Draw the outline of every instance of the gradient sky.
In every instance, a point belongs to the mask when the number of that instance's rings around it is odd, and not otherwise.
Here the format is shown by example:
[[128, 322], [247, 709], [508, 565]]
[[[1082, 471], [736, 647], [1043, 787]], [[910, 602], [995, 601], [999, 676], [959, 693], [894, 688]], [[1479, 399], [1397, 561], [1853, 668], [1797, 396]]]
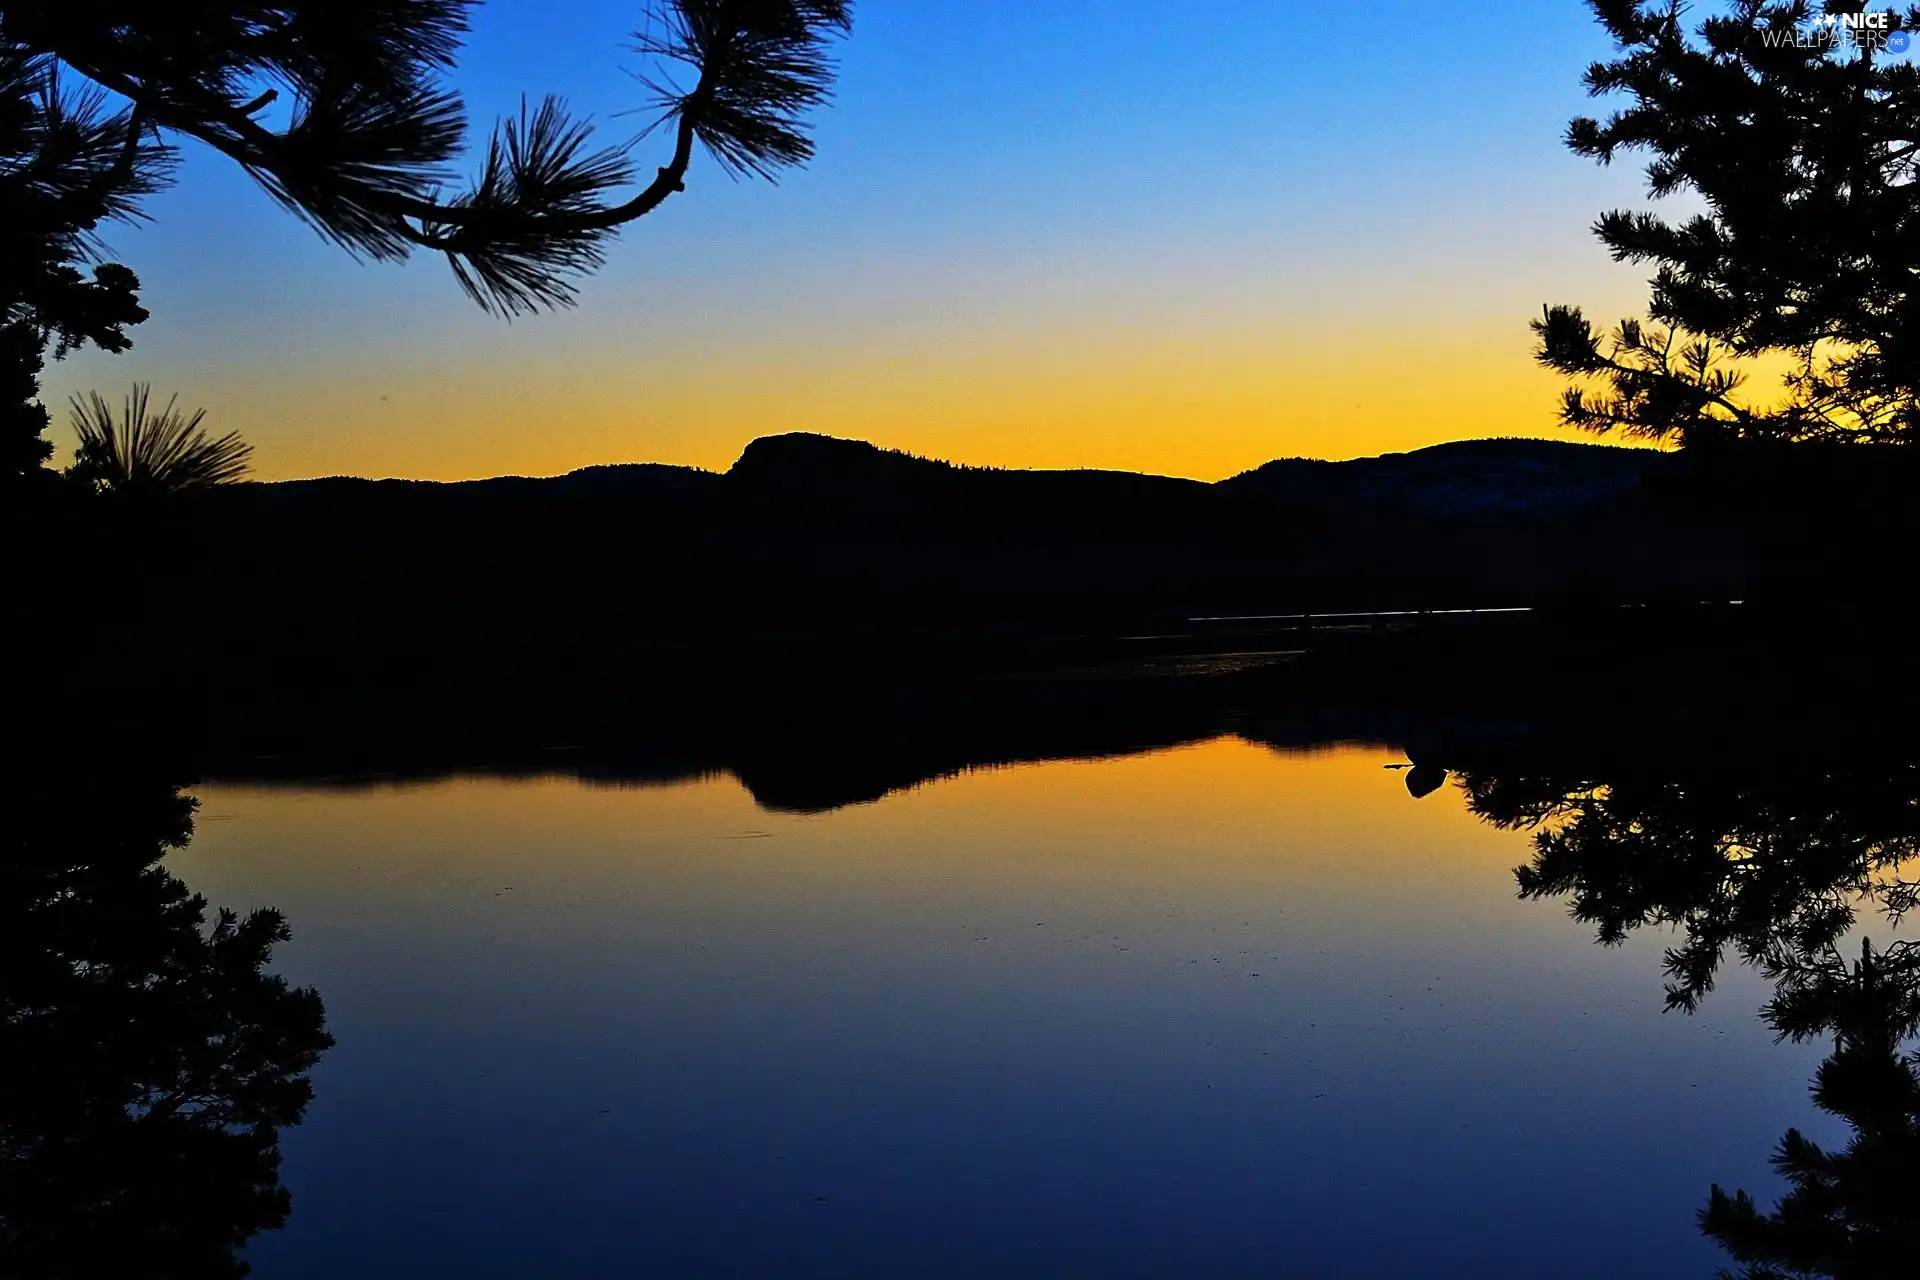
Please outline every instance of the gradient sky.
[[[196, 148], [148, 226], [111, 232], [114, 253], [141, 273], [153, 315], [126, 356], [78, 355], [49, 370], [46, 399], [148, 379], [253, 440], [261, 479], [345, 473], [444, 479], [559, 472], [600, 462], [663, 461], [724, 469], [754, 436], [790, 430], [823, 431], [981, 465], [1121, 467], [1216, 479], [1280, 456], [1350, 457], [1487, 434], [1555, 435], [1556, 379], [1532, 367], [1527, 322], [1544, 302], [1579, 302], [1607, 320], [1639, 309], [1645, 272], [1611, 263], [1587, 230], [1598, 211], [1640, 200], [1638, 166], [1599, 170], [1559, 145], [1566, 118], [1588, 108], [1578, 77], [1611, 47], [1578, 0], [1483, 0], [1464, 21], [1409, 0], [1346, 6], [1237, 0], [1195, 6], [1125, 0], [861, 0], [835, 104], [818, 118], [818, 160], [777, 187], [732, 182], [702, 157], [684, 195], [629, 229], [575, 311], [505, 324], [473, 308], [435, 257], [400, 266], [360, 266], [279, 210], [229, 163]], [[640, 0], [493, 0], [481, 8], [457, 80], [477, 121], [514, 108], [520, 92], [561, 92], [617, 138], [643, 122], [614, 114], [644, 100], [621, 42], [640, 19]], [[664, 140], [640, 148], [643, 170]]]

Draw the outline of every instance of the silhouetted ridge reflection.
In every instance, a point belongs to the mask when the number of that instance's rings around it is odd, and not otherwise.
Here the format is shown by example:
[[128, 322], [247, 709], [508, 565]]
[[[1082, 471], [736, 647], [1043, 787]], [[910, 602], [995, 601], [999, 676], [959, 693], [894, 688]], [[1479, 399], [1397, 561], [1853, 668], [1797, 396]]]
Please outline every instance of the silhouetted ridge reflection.
[[1611, 945], [1646, 926], [1672, 926], [1681, 939], [1665, 953], [1668, 1007], [1691, 1013], [1708, 993], [1728, 951], [1763, 972], [1775, 988], [1760, 1017], [1784, 1040], [1832, 1039], [1833, 1050], [1815, 1074], [1813, 1101], [1853, 1130], [1845, 1147], [1830, 1151], [1790, 1128], [1772, 1157], [1789, 1190], [1769, 1213], [1749, 1193], [1713, 1187], [1700, 1218], [1702, 1229], [1742, 1265], [1747, 1280], [1795, 1276], [1874, 1277], [1910, 1275], [1920, 1252], [1920, 1054], [1911, 1043], [1920, 1029], [1920, 948], [1904, 940], [1878, 946], [1864, 934], [1875, 921], [1890, 928], [1920, 899], [1910, 862], [1920, 850], [1920, 767], [1903, 762], [1817, 769], [1703, 769], [1683, 774], [1627, 767], [1590, 772], [1456, 769], [1471, 810], [1496, 826], [1534, 829], [1534, 858], [1515, 872], [1523, 898], [1567, 898], [1573, 917], [1596, 926], [1598, 941]]
[[582, 698], [519, 708], [411, 703], [366, 706], [366, 715], [335, 720], [337, 707], [293, 722], [301, 738], [252, 737], [281, 750], [249, 752], [240, 733], [210, 747], [208, 774], [221, 779], [345, 784], [475, 773], [512, 776], [564, 774], [599, 783], [664, 783], [730, 773], [768, 810], [814, 813], [865, 802], [972, 769], [1055, 759], [1117, 756], [1212, 738], [1232, 729], [1233, 688], [1178, 679], [1084, 680], [998, 679], [825, 681], [817, 672], [798, 672], [790, 682], [756, 681], [749, 676], [665, 695], [612, 687]]
[[194, 804], [177, 769], [122, 742], [39, 740], [0, 786], [8, 822], [0, 871], [0, 1273], [10, 1277], [238, 1277], [249, 1272], [237, 1252], [252, 1235], [284, 1224], [291, 1200], [279, 1180], [278, 1129], [299, 1121], [313, 1095], [307, 1073], [330, 1044], [320, 997], [265, 971], [272, 949], [289, 934], [277, 911], [218, 912], [157, 863], [192, 837]]
[[[1120, 755], [1233, 734], [1280, 748], [1347, 742], [1421, 744], [1436, 762], [1520, 758], [1535, 747], [1611, 761], [1633, 756], [1681, 766], [1734, 751], [1753, 763], [1818, 757], [1833, 707], [1853, 708], [1846, 740], [1854, 750], [1905, 742], [1904, 691], [1841, 663], [1808, 664], [1806, 655], [1850, 640], [1824, 616], [1763, 628], [1734, 610], [1646, 611], [1386, 623], [1307, 631], [1290, 622], [1254, 619], [1131, 637], [1014, 635], [976, 652], [971, 633], [941, 644], [869, 637], [859, 643], [818, 639], [776, 651], [721, 646], [662, 662], [507, 665], [476, 672], [434, 660], [351, 674], [289, 669], [266, 681], [221, 675], [219, 699], [193, 699], [178, 717], [197, 737], [207, 776], [231, 781], [344, 783], [480, 773], [509, 776], [564, 774], [605, 782], [666, 782], [729, 772], [770, 809], [817, 811], [865, 801], [975, 767]], [[1621, 653], [1657, 653], [1660, 661], [1621, 661]], [[1809, 674], [1782, 681], [1784, 665]]]

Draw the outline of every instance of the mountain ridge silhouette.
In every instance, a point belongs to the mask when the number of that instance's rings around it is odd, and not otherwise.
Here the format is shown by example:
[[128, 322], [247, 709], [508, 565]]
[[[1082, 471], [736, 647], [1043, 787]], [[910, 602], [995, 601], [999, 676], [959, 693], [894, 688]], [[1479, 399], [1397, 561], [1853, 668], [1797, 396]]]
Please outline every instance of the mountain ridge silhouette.
[[1675, 455], [1658, 450], [1526, 437], [1492, 437], [1440, 443], [1411, 450], [1340, 460], [1285, 456], [1214, 482], [1109, 468], [1014, 468], [961, 464], [880, 446], [863, 440], [811, 432], [791, 432], [755, 437], [726, 471], [651, 462], [597, 464], [546, 478], [511, 475], [452, 481], [337, 476], [249, 483], [246, 487], [295, 493], [374, 485], [389, 491], [531, 492], [544, 488], [576, 495], [649, 497], [712, 493], [728, 485], [764, 492], [840, 497], [890, 486], [959, 496], [970, 486], [992, 494], [1028, 492], [1055, 485], [1115, 497], [1160, 497], [1209, 491], [1265, 499], [1286, 498], [1326, 505], [1331, 494], [1357, 499], [1409, 492], [1418, 484], [1452, 485], [1459, 505], [1471, 505], [1464, 481], [1505, 480], [1504, 490], [1526, 481], [1540, 489], [1530, 501], [1505, 504], [1535, 506], [1555, 500], [1582, 500], [1623, 492], [1652, 472], [1672, 468]]

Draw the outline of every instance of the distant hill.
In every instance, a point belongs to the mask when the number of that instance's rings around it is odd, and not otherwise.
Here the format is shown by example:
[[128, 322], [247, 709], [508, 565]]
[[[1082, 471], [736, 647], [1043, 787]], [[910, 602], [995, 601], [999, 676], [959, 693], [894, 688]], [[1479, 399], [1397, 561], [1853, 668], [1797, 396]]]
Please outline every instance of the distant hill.
[[[596, 565], [620, 579], [646, 572], [657, 592], [690, 574], [753, 596], [838, 595], [837, 607], [866, 614], [883, 601], [979, 608], [979, 598], [1084, 599], [1097, 610], [1258, 598], [1276, 606], [1378, 608], [1515, 602], [1563, 587], [1658, 590], [1673, 577], [1661, 564], [1697, 576], [1702, 556], [1725, 564], [1726, 547], [1707, 532], [1674, 528], [1648, 496], [1676, 458], [1653, 451], [1523, 439], [1471, 441], [1353, 461], [1282, 460], [1218, 483], [1099, 470], [1013, 470], [967, 467], [826, 436], [796, 433], [755, 439], [725, 474], [656, 465], [600, 466], [549, 479], [506, 478], [449, 484], [338, 479], [243, 486], [211, 498], [208, 515], [266, 556], [320, 557], [369, 588], [397, 557], [442, 574], [479, 573], [497, 586], [521, 571], [546, 579], [564, 566]], [[1601, 565], [1571, 554], [1598, 522], [1641, 531]], [[1635, 546], [1658, 551], [1650, 564]]]
[[232, 486], [182, 507], [176, 553], [206, 567], [207, 591], [189, 607], [166, 601], [143, 633], [155, 663], [224, 664], [219, 677], [268, 684], [379, 671], [393, 681], [457, 670], [522, 682], [578, 668], [714, 662], [759, 643], [832, 645], [872, 662], [909, 636], [975, 650], [994, 636], [1168, 634], [1195, 616], [1721, 600], [1860, 579], [1858, 519], [1911, 530], [1901, 512], [1911, 467], [1887, 455], [1794, 453], [1788, 464], [1703, 465], [1690, 455], [1528, 439], [1475, 440], [1351, 461], [1280, 460], [1216, 483], [1110, 471], [977, 469], [881, 449], [865, 442], [798, 433], [756, 439], [726, 473], [651, 464], [592, 467], [563, 476], [446, 483], [341, 478]]
[[794, 433], [753, 440], [726, 475], [730, 482], [753, 494], [802, 501], [853, 502], [867, 509], [906, 510], [923, 503], [990, 504], [1063, 503], [1075, 506], [1113, 503], [1156, 504], [1191, 500], [1208, 488], [1202, 482], [1126, 472], [1091, 470], [1023, 470], [969, 467], [879, 448], [869, 443], [806, 433]]
[[1398, 508], [1443, 516], [1495, 509], [1539, 510], [1619, 497], [1674, 460], [1672, 455], [1650, 450], [1520, 438], [1473, 440], [1354, 460], [1280, 459], [1216, 483], [1120, 471], [1008, 469], [966, 466], [881, 448], [870, 443], [810, 433], [793, 433], [756, 438], [726, 473], [662, 464], [597, 465], [552, 478], [505, 477], [451, 483], [338, 477], [245, 486], [288, 502], [432, 500], [431, 494], [466, 500], [649, 499], [734, 493], [792, 502], [853, 503], [868, 511], [911, 511], [925, 503], [1151, 504], [1195, 501], [1204, 493], [1233, 502], [1308, 508]]
[[1010, 469], [968, 466], [877, 447], [869, 442], [798, 432], [756, 438], [726, 473], [653, 463], [598, 465], [550, 478], [505, 477], [459, 482], [372, 480], [346, 477], [250, 484], [234, 491], [269, 491], [302, 501], [352, 494], [391, 498], [441, 492], [497, 498], [546, 496], [637, 499], [695, 494], [718, 495], [724, 488], [797, 500], [848, 501], [883, 508], [900, 507], [903, 499], [946, 501], [1022, 500], [1169, 501], [1211, 492], [1242, 500], [1323, 506], [1341, 503], [1406, 505], [1429, 512], [1462, 511], [1476, 507], [1539, 508], [1616, 496], [1673, 461], [1673, 455], [1651, 450], [1524, 438], [1469, 440], [1355, 460], [1279, 459], [1217, 483], [1101, 469]]
[[1437, 516], [1569, 508], [1622, 497], [1639, 488], [1649, 476], [1673, 465], [1673, 455], [1653, 451], [1544, 440], [1507, 438], [1453, 442], [1410, 452], [1339, 462], [1304, 459], [1279, 459], [1220, 483], [1223, 490], [1269, 502], [1326, 509], [1395, 509]]

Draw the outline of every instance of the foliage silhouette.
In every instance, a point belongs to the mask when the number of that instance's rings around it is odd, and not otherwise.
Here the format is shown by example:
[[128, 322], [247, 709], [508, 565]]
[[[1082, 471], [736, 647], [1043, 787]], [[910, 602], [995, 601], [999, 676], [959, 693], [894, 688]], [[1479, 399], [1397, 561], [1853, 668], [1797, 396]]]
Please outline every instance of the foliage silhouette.
[[0, 496], [20, 497], [29, 486], [48, 478], [41, 469], [52, 450], [43, 433], [49, 419], [34, 396], [47, 349], [57, 356], [86, 343], [114, 353], [131, 345], [125, 330], [148, 316], [137, 300], [138, 279], [124, 266], [99, 260], [98, 226], [107, 218], [133, 216], [139, 198], [154, 191], [164, 179], [170, 156], [155, 149], [129, 149], [130, 113], [109, 111], [99, 90], [70, 92], [53, 69], [8, 38], [8, 13], [0, 12], [0, 232], [0, 418]]
[[1888, 1277], [1910, 1273], [1920, 1241], [1920, 1141], [1920, 1052], [1902, 1051], [1920, 1026], [1920, 950], [1905, 941], [1879, 951], [1863, 941], [1859, 960], [1849, 963], [1832, 947], [1787, 974], [1763, 1016], [1782, 1037], [1800, 1040], [1832, 1035], [1835, 1048], [1816, 1073], [1812, 1095], [1819, 1108], [1847, 1122], [1854, 1134], [1842, 1150], [1826, 1150], [1793, 1128], [1783, 1137], [1771, 1161], [1789, 1183], [1789, 1190], [1772, 1212], [1762, 1212], [1748, 1193], [1713, 1187], [1708, 1206], [1699, 1213], [1702, 1229], [1744, 1265], [1742, 1280], [1783, 1280], [1787, 1277]]
[[306, 1074], [330, 1043], [319, 996], [264, 971], [273, 947], [289, 935], [277, 911], [207, 915], [207, 904], [157, 862], [190, 839], [194, 806], [175, 771], [128, 743], [45, 738], [24, 743], [0, 789], [7, 821], [0, 861], [0, 1273], [17, 1277], [132, 1276], [243, 1276], [249, 1270], [236, 1252], [253, 1234], [285, 1223], [291, 1201], [279, 1181], [278, 1129], [299, 1121], [313, 1093]]
[[1569, 898], [1573, 918], [1597, 926], [1598, 941], [1612, 946], [1646, 926], [1676, 926], [1685, 940], [1665, 954], [1669, 1006], [1691, 1011], [1710, 990], [1727, 949], [1774, 976], [1790, 972], [1803, 958], [1837, 942], [1858, 922], [1858, 903], [1874, 901], [1897, 916], [1913, 907], [1920, 885], [1900, 877], [1899, 867], [1920, 852], [1920, 769], [1902, 765], [1883, 774], [1863, 775], [1853, 769], [1790, 777], [1618, 775], [1608, 780], [1468, 772], [1461, 777], [1472, 812], [1497, 826], [1536, 829], [1534, 860], [1516, 873], [1523, 898]]
[[[1552, 306], [1534, 324], [1540, 362], [1579, 381], [1565, 393], [1562, 419], [1574, 428], [1696, 443], [1726, 438], [1903, 442], [1920, 432], [1920, 310], [1913, 278], [1920, 256], [1910, 231], [1920, 202], [1920, 66], [1887, 58], [1886, 37], [1920, 28], [1920, 6], [1885, 15], [1885, 28], [1854, 29], [1834, 16], [1862, 13], [1865, 1], [1741, 0], [1688, 30], [1686, 7], [1674, 0], [1588, 0], [1623, 56], [1588, 68], [1584, 82], [1592, 95], [1625, 94], [1631, 104], [1605, 120], [1575, 119], [1566, 133], [1569, 149], [1606, 164], [1628, 149], [1651, 152], [1646, 177], [1654, 197], [1689, 193], [1705, 210], [1675, 222], [1650, 212], [1612, 211], [1594, 229], [1616, 260], [1655, 264], [1648, 324], [1628, 320], [1604, 337], [1575, 307]], [[1751, 358], [1769, 353], [1790, 359], [1783, 400], [1767, 405], [1741, 395]]]
[[1848, 1123], [1854, 1134], [1843, 1148], [1830, 1151], [1790, 1128], [1772, 1157], [1789, 1190], [1769, 1213], [1746, 1192], [1713, 1187], [1699, 1223], [1742, 1267], [1743, 1280], [1783, 1280], [1787, 1277], [1878, 1277], [1908, 1273], [1920, 1239], [1920, 1055], [1910, 1044], [1920, 1026], [1920, 948], [1904, 940], [1878, 950], [1864, 937], [1854, 962], [1843, 954], [1863, 906], [1876, 906], [1895, 922], [1920, 899], [1920, 884], [1901, 875], [1920, 849], [1920, 767], [1902, 766], [1777, 773], [1660, 775], [1626, 770], [1602, 778], [1467, 771], [1460, 776], [1472, 812], [1501, 827], [1535, 828], [1535, 856], [1516, 873], [1522, 897], [1570, 896], [1573, 917], [1597, 925], [1602, 943], [1616, 943], [1647, 924], [1675, 926], [1684, 938], [1666, 953], [1669, 1007], [1693, 1012], [1713, 986], [1715, 973], [1729, 947], [1767, 976], [1776, 989], [1760, 1016], [1784, 1040], [1832, 1036], [1834, 1049], [1817, 1071], [1812, 1091], [1815, 1105]]
[[[633, 41], [636, 51], [689, 65], [696, 79], [683, 89], [664, 74], [649, 76], [657, 119], [674, 134], [671, 158], [637, 193], [616, 202], [611, 195], [634, 179], [628, 144], [592, 149], [591, 128], [550, 97], [498, 125], [469, 189], [445, 199], [439, 195], [467, 133], [461, 100], [439, 77], [453, 66], [475, 0], [280, 0], [276, 3], [175, 7], [81, 5], [10, 2], [0, 20], [0, 43], [19, 51], [48, 82], [63, 69], [129, 102], [114, 138], [135, 157], [156, 153], [170, 136], [192, 137], [235, 161], [276, 200], [335, 243], [360, 256], [393, 261], [420, 247], [446, 255], [467, 291], [484, 306], [509, 315], [564, 303], [573, 296], [568, 278], [600, 265], [608, 236], [682, 189], [696, 141], [732, 172], [771, 176], [813, 154], [804, 116], [830, 93], [833, 71], [826, 44], [852, 24], [848, 0], [657, 0]], [[266, 114], [284, 89], [291, 97], [291, 114], [276, 128]]]
[[133, 386], [117, 419], [111, 406], [96, 392], [72, 402], [73, 425], [80, 445], [69, 473], [103, 492], [126, 495], [175, 493], [238, 481], [247, 473], [251, 449], [235, 431], [210, 439], [201, 425], [206, 413], [200, 408], [187, 415], [176, 407], [177, 397], [170, 397], [164, 409], [150, 411], [150, 388], [144, 383]]

